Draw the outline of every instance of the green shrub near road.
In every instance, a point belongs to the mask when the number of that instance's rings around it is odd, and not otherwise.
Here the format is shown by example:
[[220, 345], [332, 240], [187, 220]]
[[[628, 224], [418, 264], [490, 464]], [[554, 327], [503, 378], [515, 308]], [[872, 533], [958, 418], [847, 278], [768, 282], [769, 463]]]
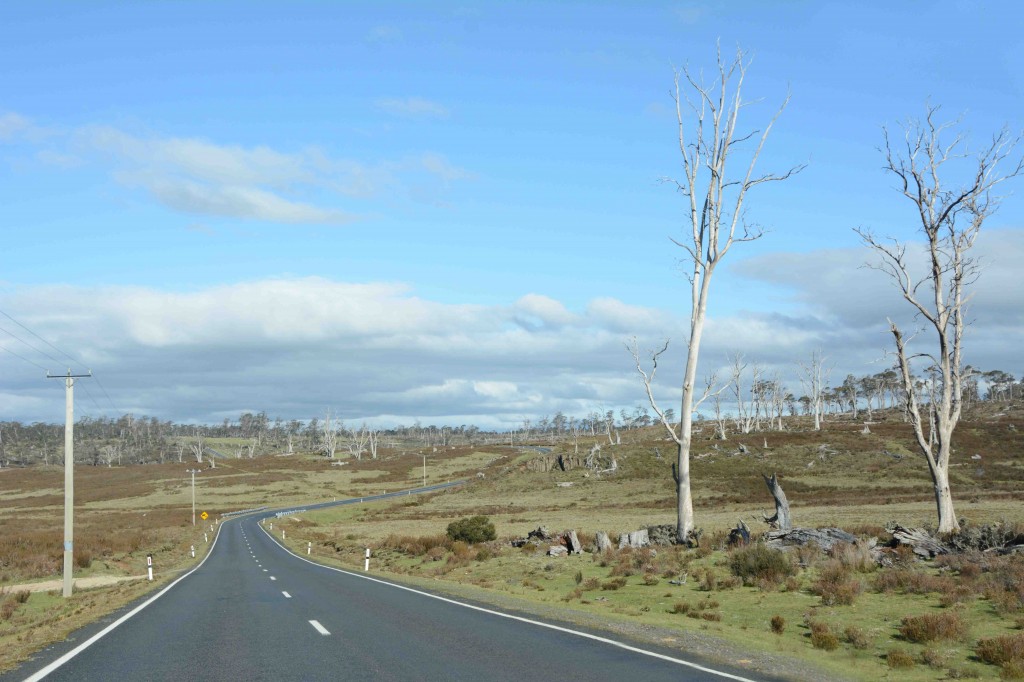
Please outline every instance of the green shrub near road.
[[496, 539], [496, 531], [494, 526], [486, 516], [479, 515], [468, 517], [450, 523], [447, 527], [447, 535], [451, 540], [472, 543], [491, 541]]

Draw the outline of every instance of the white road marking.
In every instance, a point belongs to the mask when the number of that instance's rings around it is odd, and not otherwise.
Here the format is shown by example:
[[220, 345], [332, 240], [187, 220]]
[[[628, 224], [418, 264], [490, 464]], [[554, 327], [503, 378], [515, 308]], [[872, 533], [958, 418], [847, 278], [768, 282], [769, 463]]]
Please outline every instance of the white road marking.
[[268, 569], [262, 569], [263, 572], [268, 572]]
[[309, 623], [322, 635], [327, 636], [331, 633], [325, 628], [316, 620], [309, 620]]
[[290, 599], [291, 597], [291, 595], [286, 591], [282, 591], [283, 596]]
[[68, 662], [89, 647], [160, 598], [180, 582], [200, 569], [213, 553], [213, 549], [219, 540], [220, 528], [218, 528], [214, 541], [209, 550], [197, 566], [169, 584], [162, 590], [85, 641], [24, 680], [23, 682], [38, 682]]
[[276, 581], [276, 577], [272, 576], [270, 576], [270, 580], [272, 581]]
[[635, 653], [677, 664], [738, 682], [757, 682], [755, 680], [704, 666], [693, 662], [630, 645], [616, 640], [560, 626], [470, 604], [384, 580], [315, 562], [294, 552], [282, 544], [261, 526], [261, 530], [282, 549], [300, 560], [318, 567], [420, 595], [429, 598], [500, 617], [521, 622], [599, 642]]

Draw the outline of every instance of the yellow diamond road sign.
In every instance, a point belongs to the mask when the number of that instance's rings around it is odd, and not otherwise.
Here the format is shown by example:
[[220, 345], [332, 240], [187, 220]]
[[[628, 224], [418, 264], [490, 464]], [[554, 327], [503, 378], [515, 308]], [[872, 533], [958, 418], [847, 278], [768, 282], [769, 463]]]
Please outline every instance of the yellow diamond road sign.
[[201, 517], [205, 521], [208, 517], [209, 516], [207, 512], [203, 511], [205, 512], [202, 512]]

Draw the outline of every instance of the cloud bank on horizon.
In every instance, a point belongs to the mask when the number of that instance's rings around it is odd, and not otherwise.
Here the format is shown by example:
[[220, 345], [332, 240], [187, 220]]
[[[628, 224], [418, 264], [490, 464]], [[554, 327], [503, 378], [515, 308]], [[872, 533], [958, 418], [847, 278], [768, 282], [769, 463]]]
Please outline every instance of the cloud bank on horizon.
[[[21, 289], [0, 296], [0, 307], [62, 349], [75, 349], [75, 357], [99, 375], [122, 411], [186, 421], [215, 422], [248, 411], [308, 420], [330, 409], [342, 419], [391, 425], [416, 421], [508, 429], [529, 418], [561, 412], [576, 416], [645, 404], [625, 345], [635, 335], [642, 351], [671, 336], [673, 344], [660, 366], [657, 392], [664, 408], [676, 403], [686, 323], [679, 313], [602, 298], [575, 312], [548, 295], [528, 294], [505, 305], [450, 304], [420, 298], [409, 284], [378, 282], [356, 283], [311, 277], [261, 279], [183, 292], [169, 292], [140, 287], [47, 286]], [[733, 316], [713, 316], [707, 325], [704, 367], [725, 377], [730, 354], [740, 353], [770, 374], [777, 372], [794, 394], [801, 395], [798, 364], [821, 348], [835, 380], [880, 372], [892, 365], [886, 317], [898, 320], [908, 331], [917, 328], [892, 286], [878, 273], [863, 266], [872, 255], [864, 248], [754, 258], [736, 261], [736, 275], [788, 288], [792, 304], [788, 313], [753, 308]], [[1024, 289], [1012, 285], [1024, 252], [1024, 231], [982, 234], [977, 253], [988, 263], [970, 310], [969, 362], [981, 369], [1015, 369], [1007, 364], [1024, 334]], [[5, 357], [6, 388], [0, 393], [0, 413], [28, 420], [49, 420], [57, 388]], [[95, 389], [80, 399], [85, 414], [112, 414], [103, 394]]]

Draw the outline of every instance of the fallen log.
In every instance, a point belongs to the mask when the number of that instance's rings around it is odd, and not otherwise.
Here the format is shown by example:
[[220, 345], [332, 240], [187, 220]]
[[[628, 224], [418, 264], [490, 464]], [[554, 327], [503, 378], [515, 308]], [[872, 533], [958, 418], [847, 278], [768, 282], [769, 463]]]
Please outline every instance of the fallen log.
[[838, 528], [823, 528], [819, 529], [807, 528], [793, 528], [789, 530], [770, 530], [765, 535], [765, 545], [778, 549], [791, 546], [802, 546], [813, 542], [826, 552], [831, 550], [837, 543], [844, 543], [853, 544], [857, 542], [856, 536]]
[[910, 546], [915, 554], [924, 558], [933, 558], [939, 554], [951, 554], [951, 549], [925, 530], [920, 528], [907, 528], [897, 524], [891, 524], [885, 528], [892, 534], [896, 544]]

